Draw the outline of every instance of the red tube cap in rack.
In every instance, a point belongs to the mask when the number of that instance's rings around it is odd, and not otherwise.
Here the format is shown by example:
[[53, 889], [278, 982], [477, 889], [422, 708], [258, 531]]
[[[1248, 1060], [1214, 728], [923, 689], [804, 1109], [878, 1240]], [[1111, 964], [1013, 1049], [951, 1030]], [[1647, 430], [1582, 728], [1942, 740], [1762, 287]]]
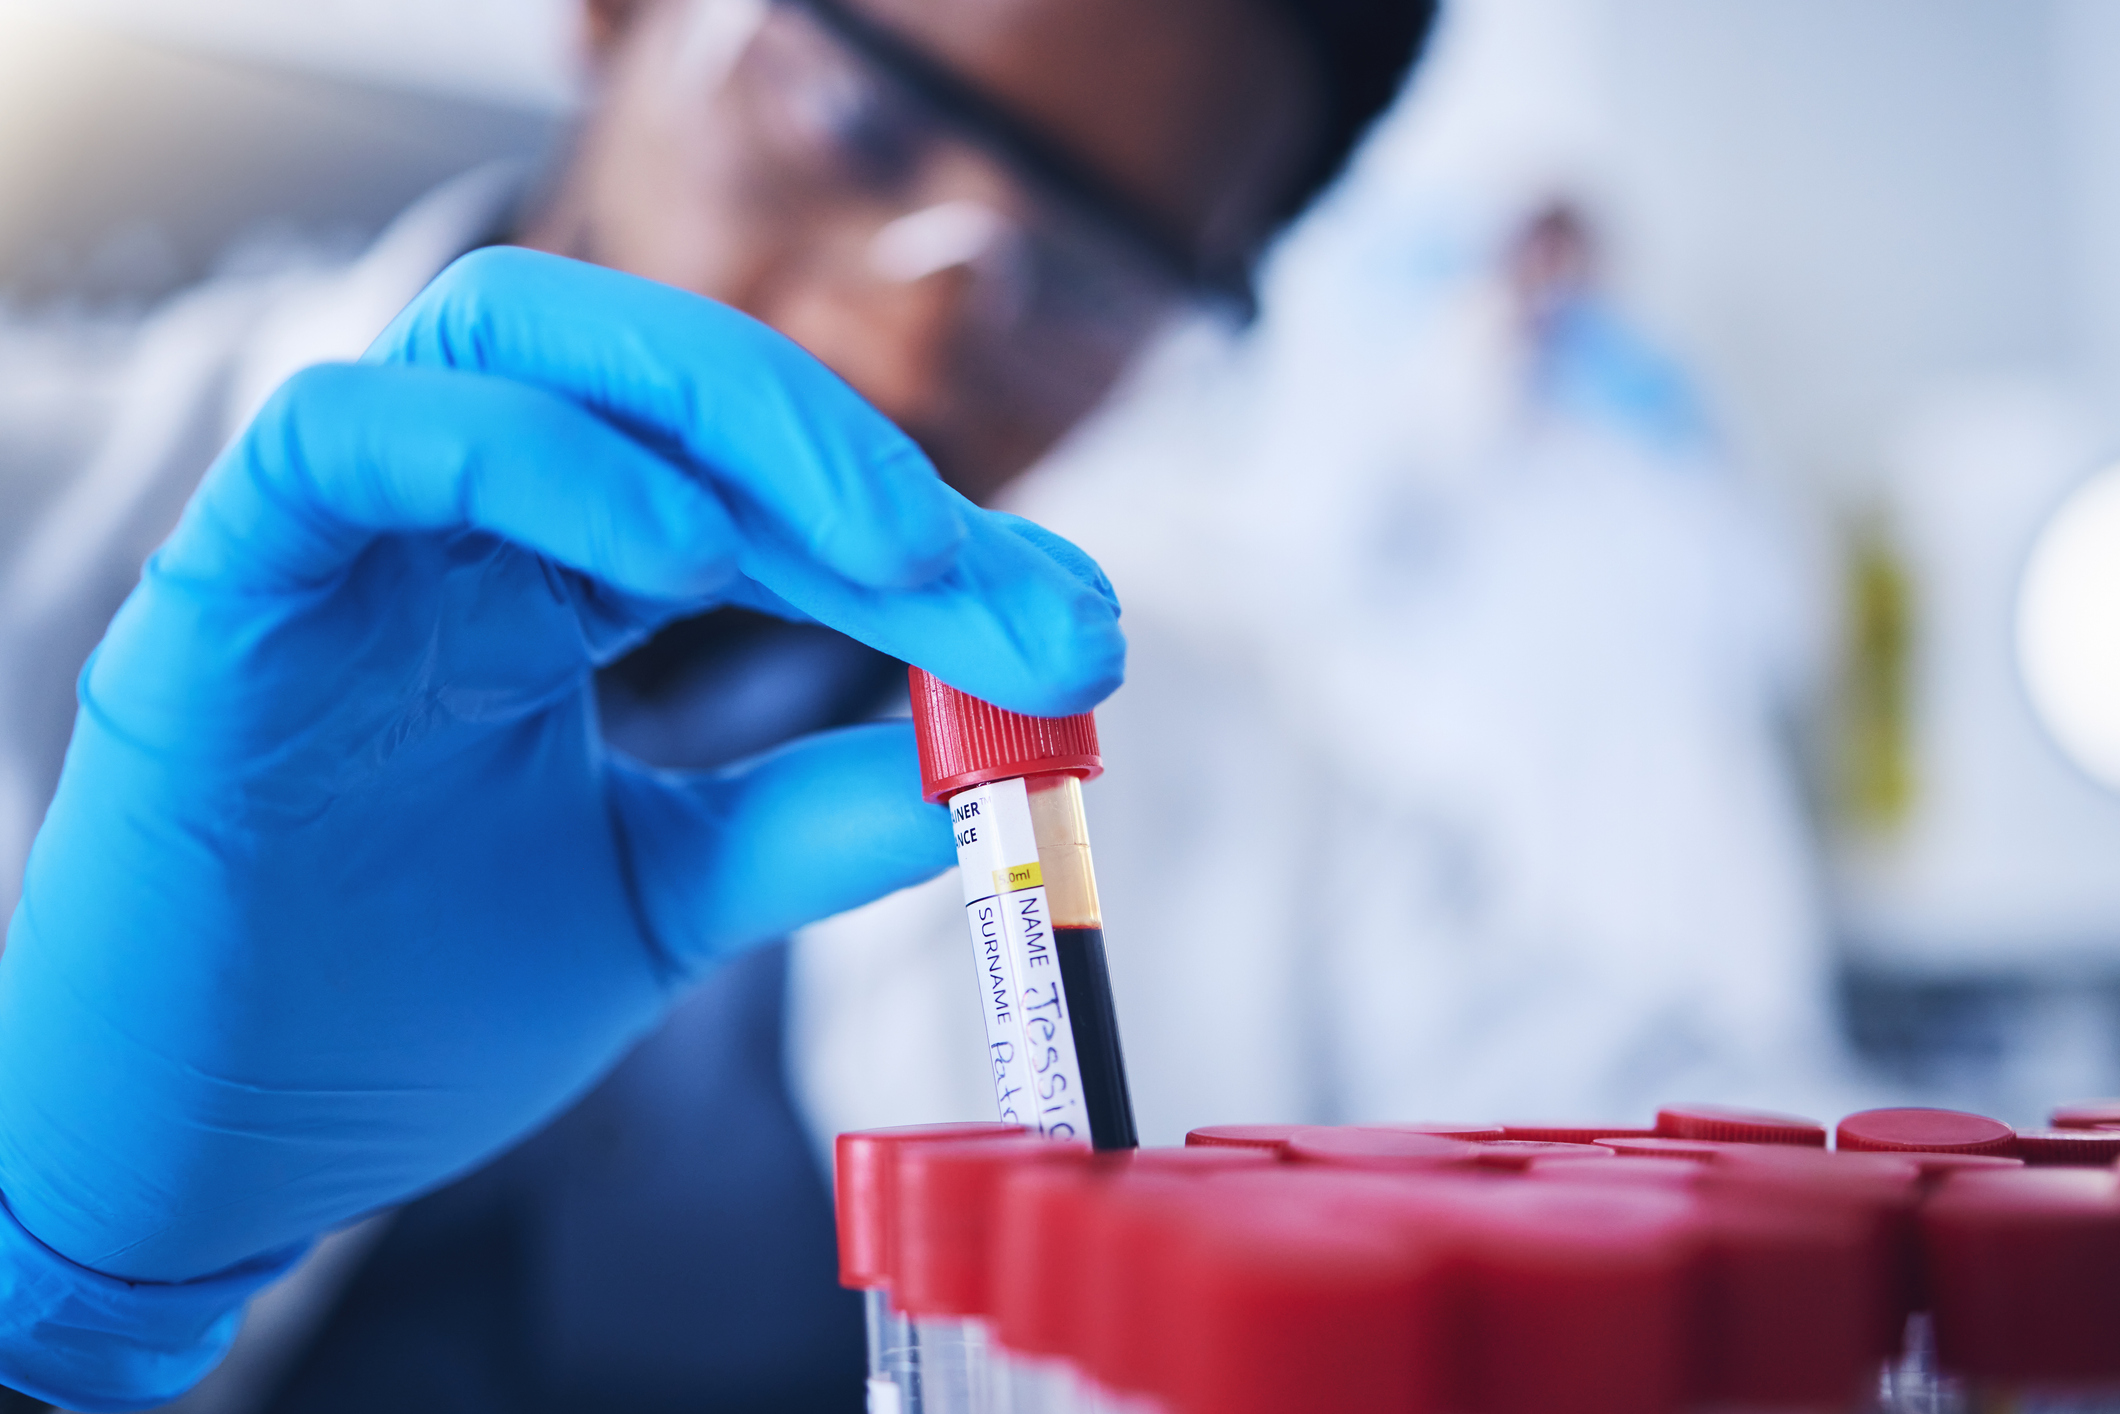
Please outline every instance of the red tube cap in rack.
[[1861, 1211], [1847, 1205], [1813, 1201], [1793, 1190], [1710, 1189], [1705, 1192], [1705, 1250], [1698, 1288], [1698, 1402], [1717, 1407], [1855, 1409], [1866, 1376], [1873, 1379], [1879, 1356], [1877, 1324], [1894, 1276]]
[[1995, 1156], [2012, 1156], [2016, 1137], [2010, 1126], [1984, 1116], [1949, 1110], [1925, 1108], [1889, 1108], [1860, 1112], [1843, 1118], [1836, 1130], [1836, 1148], [1843, 1151], [1893, 1152], [1927, 1152]]
[[1085, 1283], [1084, 1241], [1089, 1207], [1097, 1187], [1109, 1181], [1087, 1165], [1041, 1165], [1012, 1172], [1003, 1181], [999, 1199], [1007, 1218], [993, 1242], [989, 1286], [993, 1307], [993, 1326], [999, 1342], [1019, 1354], [1051, 1359], [1065, 1356], [1080, 1345]]
[[1277, 1152], [1284, 1146], [1287, 1139], [1300, 1130], [1311, 1126], [1288, 1123], [1284, 1124], [1238, 1124], [1205, 1126], [1193, 1129], [1186, 1135], [1187, 1147], [1218, 1147], [1253, 1148]]
[[1527, 1170], [1534, 1163], [1546, 1161], [1559, 1162], [1580, 1159], [1613, 1160], [1614, 1150], [1600, 1145], [1527, 1140], [1503, 1139], [1478, 1143], [1470, 1160], [1481, 1168], [1520, 1171]]
[[[1693, 1276], [1702, 1238], [1699, 1204], [1687, 1194], [1656, 1189], [1529, 1182], [1505, 1185], [1464, 1222], [1472, 1407], [1489, 1414], [1665, 1414], [1681, 1407], [1686, 1395]], [[1587, 1172], [1597, 1165], [1571, 1164]]]
[[1177, 1286], [1192, 1217], [1203, 1201], [1202, 1185], [1195, 1179], [1166, 1172], [1120, 1178], [1095, 1187], [1084, 1214], [1084, 1306], [1073, 1360], [1104, 1389], [1142, 1395], [1166, 1393], [1172, 1386], [1173, 1350], [1165, 1326], [1182, 1295]]
[[1823, 1148], [1826, 1144], [1826, 1128], [1816, 1121], [1797, 1116], [1718, 1105], [1690, 1104], [1664, 1107], [1658, 1111], [1656, 1134], [1672, 1138], [1736, 1143], [1775, 1144]]
[[2001, 1155], [1903, 1151], [1896, 1151], [1916, 1165], [1924, 1181], [1934, 1183], [1955, 1173], [1969, 1171], [1991, 1171], [2026, 1167], [2022, 1158]]
[[1748, 1145], [1731, 1147], [1718, 1156], [1725, 1166], [1778, 1171], [1835, 1178], [1854, 1174], [1872, 1174], [1911, 1184], [1921, 1176], [1920, 1161], [1929, 1156], [1911, 1152], [1868, 1152], [1823, 1150], [1785, 1146]]
[[874, 1289], [888, 1284], [896, 1150], [908, 1144], [1022, 1136], [1028, 1132], [1023, 1126], [988, 1121], [904, 1127], [842, 1133], [835, 1140], [835, 1205], [841, 1285], [853, 1289]]
[[1093, 713], [1049, 719], [1010, 712], [958, 691], [917, 667], [909, 669], [912, 711], [924, 798], [938, 803], [959, 792], [988, 781], [1039, 774], [1069, 774], [1092, 780], [1103, 770]]
[[1501, 1126], [1471, 1122], [1435, 1121], [1420, 1121], [1400, 1122], [1394, 1121], [1362, 1126], [1366, 1128], [1376, 1128], [1477, 1142], [1500, 1140], [1507, 1137]]
[[1399, 1232], [1354, 1232], [1315, 1222], [1259, 1220], [1256, 1210], [1225, 1216], [1210, 1210], [1199, 1215], [1195, 1239], [1186, 1248], [1173, 1315], [1173, 1376], [1164, 1401], [1175, 1414], [1284, 1414], [1297, 1410], [1329, 1410], [1336, 1414], [1433, 1414], [1441, 1409], [1434, 1316], [1437, 1258], [1427, 1246]]
[[1559, 1181], [1657, 1188], [1684, 1192], [1694, 1190], [1707, 1167], [1700, 1163], [1675, 1163], [1665, 1159], [1626, 1156], [1601, 1143], [1593, 1146], [1615, 1156], [1606, 1163], [1584, 1164], [1571, 1157], [1556, 1159], [1535, 1158], [1524, 1171], [1532, 1178], [1544, 1181]]
[[907, 1145], [896, 1154], [895, 1201], [897, 1220], [892, 1257], [891, 1299], [894, 1307], [916, 1317], [959, 1317], [992, 1315], [989, 1278], [995, 1240], [1002, 1225], [1001, 1190], [1008, 1173], [1028, 1165], [1088, 1162], [1088, 1143], [1028, 1137]]
[[1712, 1199], [1797, 1206], [1801, 1210], [1847, 1214], [1862, 1227], [1879, 1280], [1863, 1327], [1874, 1359], [1898, 1354], [1909, 1313], [1924, 1306], [1916, 1212], [1922, 1193], [1921, 1169], [1904, 1155], [1843, 1154], [1788, 1146], [1744, 1146], [1702, 1169], [1697, 1191]]
[[2034, 1166], [2106, 1167], [2120, 1161], [2120, 1129], [2054, 1128], [2039, 1130], [2018, 1130], [2016, 1155]]
[[1274, 1165], [1280, 1156], [1273, 1150], [1230, 1146], [1188, 1146], [1152, 1147], [1099, 1155], [1095, 1164], [1100, 1171], [1116, 1175], [1137, 1175], [1202, 1176], [1237, 1168]]
[[2120, 1126], [2120, 1099], [2103, 1099], [2076, 1102], [2058, 1107], [2051, 1114], [2050, 1123], [2053, 1127], [2091, 1129], [2109, 1125]]
[[1622, 1156], [1643, 1158], [1687, 1160], [1697, 1162], [1708, 1162], [1718, 1157], [1720, 1151], [1731, 1146], [1719, 1141], [1679, 1139], [1666, 1137], [1652, 1137], [1637, 1139], [1604, 1139], [1597, 1141], [1600, 1147], [1605, 1147]]
[[1588, 1144], [1604, 1138], [1640, 1138], [1655, 1137], [1658, 1132], [1653, 1126], [1636, 1126], [1555, 1121], [1549, 1122], [1506, 1123], [1501, 1126], [1505, 1139]]
[[1353, 1126], [1305, 1128], [1290, 1138], [1284, 1147], [1284, 1158], [1295, 1162], [1379, 1170], [1427, 1168], [1470, 1164], [1474, 1146], [1463, 1141], [1399, 1130]]
[[1953, 1175], [1924, 1206], [1922, 1220], [1932, 1285], [1938, 1357], [1946, 1369], [1989, 1385], [2013, 1387], [2120, 1381], [2120, 1174], [2088, 1169], [2050, 1168]]

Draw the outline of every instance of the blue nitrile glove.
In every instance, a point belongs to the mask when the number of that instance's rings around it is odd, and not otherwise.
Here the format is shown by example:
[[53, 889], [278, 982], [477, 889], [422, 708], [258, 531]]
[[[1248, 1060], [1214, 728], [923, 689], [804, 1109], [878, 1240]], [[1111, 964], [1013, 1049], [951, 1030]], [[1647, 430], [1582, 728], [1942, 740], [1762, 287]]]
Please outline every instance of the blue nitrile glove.
[[502, 1150], [583, 1091], [718, 957], [941, 871], [953, 858], [944, 812], [921, 802], [911, 730], [896, 722], [820, 735], [717, 775], [662, 775], [612, 757], [600, 746], [589, 675], [672, 613], [735, 601], [809, 615], [1019, 711], [1082, 711], [1117, 685], [1124, 654], [1111, 590], [1080, 552], [1015, 519], [981, 511], [944, 487], [913, 444], [818, 364], [761, 325], [701, 298], [554, 257], [496, 249], [454, 265], [397, 321], [363, 365], [319, 368], [294, 378], [215, 466], [83, 673], [76, 732], [0, 965], [0, 1381], [81, 1410], [139, 1407], [175, 1395], [219, 1357], [239, 1303], [321, 1231], [444, 1182]]

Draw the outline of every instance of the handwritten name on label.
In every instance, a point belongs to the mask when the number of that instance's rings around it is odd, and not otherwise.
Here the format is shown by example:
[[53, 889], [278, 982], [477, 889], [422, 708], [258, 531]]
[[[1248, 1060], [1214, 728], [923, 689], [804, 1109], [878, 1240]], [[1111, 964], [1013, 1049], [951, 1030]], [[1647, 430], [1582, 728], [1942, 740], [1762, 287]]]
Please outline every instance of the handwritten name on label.
[[1047, 895], [1042, 887], [1007, 898], [1018, 976], [1022, 982], [1020, 1012], [1039, 1130], [1052, 1137], [1073, 1137], [1087, 1132], [1088, 1126], [1070, 1014], [1052, 943]]

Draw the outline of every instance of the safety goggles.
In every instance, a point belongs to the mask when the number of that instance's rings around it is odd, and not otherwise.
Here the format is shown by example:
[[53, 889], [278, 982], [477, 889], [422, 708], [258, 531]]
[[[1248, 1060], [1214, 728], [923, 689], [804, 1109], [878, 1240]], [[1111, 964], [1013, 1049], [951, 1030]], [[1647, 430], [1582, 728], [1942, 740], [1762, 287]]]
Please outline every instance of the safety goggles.
[[747, 186], [753, 207], [794, 249], [851, 229], [861, 239], [832, 258], [864, 262], [869, 277], [910, 283], [944, 271], [971, 277], [962, 319], [983, 364], [983, 382], [1046, 392], [1055, 405], [1076, 402], [1075, 388], [1108, 382], [1112, 367], [1176, 308], [1206, 306], [1241, 314], [1250, 308], [1246, 271], [1214, 269], [1164, 230], [1153, 215], [1038, 131], [902, 40], [836, 0], [775, 0], [759, 7], [728, 72], [758, 166]]
[[839, 0], [775, 0], [804, 14], [865, 63], [908, 109], [917, 109], [928, 122], [992, 154], [1022, 179], [1083, 220], [1102, 228], [1102, 235], [1201, 302], [1229, 306], [1248, 313], [1254, 301], [1249, 269], [1243, 262], [1218, 261], [1193, 248], [1144, 206], [1036, 127], [891, 32]]

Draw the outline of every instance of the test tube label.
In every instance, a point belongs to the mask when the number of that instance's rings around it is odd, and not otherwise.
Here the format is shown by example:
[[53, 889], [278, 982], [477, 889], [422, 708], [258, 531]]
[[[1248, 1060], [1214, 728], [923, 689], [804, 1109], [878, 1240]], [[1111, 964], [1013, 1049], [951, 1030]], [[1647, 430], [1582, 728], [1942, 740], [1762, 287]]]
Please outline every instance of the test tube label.
[[1001, 1120], [1033, 1126], [1049, 1138], [1087, 1135], [1087, 1116], [1069, 1009], [1054, 947], [1050, 915], [1024, 782], [1019, 778], [988, 782], [954, 796], [950, 802], [970, 933], [978, 967], [991, 1070]]

